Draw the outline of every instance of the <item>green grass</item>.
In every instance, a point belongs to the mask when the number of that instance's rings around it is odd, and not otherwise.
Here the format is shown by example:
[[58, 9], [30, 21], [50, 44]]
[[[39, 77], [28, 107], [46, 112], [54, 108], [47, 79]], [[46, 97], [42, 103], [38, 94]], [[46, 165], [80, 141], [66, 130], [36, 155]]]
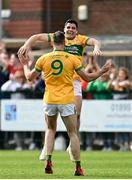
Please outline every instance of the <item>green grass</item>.
[[131, 179], [132, 177], [132, 152], [109, 152], [97, 151], [85, 152], [81, 152], [82, 163], [83, 169], [84, 167], [85, 176], [81, 177], [76, 177], [73, 175], [74, 171], [74, 163], [71, 162], [66, 152], [54, 152], [53, 157], [53, 162], [54, 166], [53, 168], [54, 174], [50, 175], [48, 175], [44, 174], [44, 167], [43, 163], [38, 160], [39, 155], [40, 151], [10, 151], [4, 150], [6, 151], [0, 151], [0, 178], [7, 179], [62, 179], [78, 179], [76, 178], [83, 179]]

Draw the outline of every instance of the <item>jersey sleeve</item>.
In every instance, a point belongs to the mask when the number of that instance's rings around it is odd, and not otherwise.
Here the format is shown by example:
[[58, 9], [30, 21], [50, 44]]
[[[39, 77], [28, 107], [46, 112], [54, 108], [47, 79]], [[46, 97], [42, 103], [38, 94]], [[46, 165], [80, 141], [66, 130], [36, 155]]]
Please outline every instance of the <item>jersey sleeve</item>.
[[46, 34], [48, 35], [48, 42], [51, 42], [51, 34], [50, 33]]
[[44, 58], [44, 56], [42, 56], [36, 61], [35, 65], [35, 69], [37, 72], [41, 72], [42, 70], [42, 62]]
[[53, 33], [48, 33], [48, 42], [52, 42], [53, 37]]
[[84, 35], [80, 35], [81, 43], [83, 46], [86, 46], [88, 41], [90, 38], [90, 37]]
[[75, 71], [78, 71], [82, 69], [83, 67], [82, 63], [81, 62], [79, 59], [74, 57], [74, 59], [73, 57]]

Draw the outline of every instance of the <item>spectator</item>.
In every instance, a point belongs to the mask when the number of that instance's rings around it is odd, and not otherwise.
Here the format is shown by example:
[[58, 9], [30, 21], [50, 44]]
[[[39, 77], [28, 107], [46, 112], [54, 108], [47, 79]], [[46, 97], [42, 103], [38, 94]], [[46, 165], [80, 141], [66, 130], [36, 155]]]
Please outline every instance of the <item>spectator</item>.
[[15, 53], [14, 55], [14, 53], [10, 55], [10, 58], [9, 55], [6, 53], [2, 53], [1, 56], [1, 63], [3, 64], [4, 70], [5, 68], [8, 73], [11, 79], [13, 77], [16, 71], [22, 71], [23, 69], [23, 68], [16, 55]]
[[[92, 92], [93, 96], [93, 99], [101, 100], [108, 99], [112, 99], [112, 93], [110, 88], [109, 87], [109, 86], [111, 82], [109, 76], [110, 78], [110, 71], [104, 74], [99, 78], [95, 81], [90, 82], [87, 87], [86, 92]], [[112, 145], [114, 137], [113, 133], [109, 133], [108, 132], [104, 133], [96, 133], [96, 138], [95, 136], [96, 142], [99, 142], [99, 144], [104, 145], [104, 150], [110, 150], [112, 149]]]
[[[113, 91], [114, 89], [113, 98], [115, 100], [123, 100], [128, 99], [129, 95], [130, 83], [131, 85], [129, 77], [130, 76], [129, 73], [128, 69], [124, 67], [120, 67], [118, 72], [117, 77], [116, 79], [112, 81], [110, 86]], [[120, 150], [129, 150], [129, 143], [130, 139], [129, 137], [129, 133], [123, 132], [121, 133], [116, 133], [116, 137], [115, 142], [118, 146], [119, 144]]]
[[[95, 136], [95, 133], [81, 132], [81, 141], [82, 149], [84, 149], [85, 150], [87, 146], [87, 150], [91, 150], [92, 148], [92, 142]], [[86, 55], [84, 56], [85, 64], [87, 63], [86, 68], [85, 66], [85, 70], [87, 73], [91, 73], [96, 72], [100, 70], [100, 68], [98, 64], [93, 56], [89, 56], [88, 58], [88, 55], [86, 60]], [[87, 92], [87, 89], [86, 91], [88, 84], [88, 82], [87, 82], [83, 80], [82, 79], [82, 84], [81, 82], [83, 97], [85, 99], [93, 99], [93, 96], [91, 92]]]
[[[26, 89], [30, 89], [32, 88], [30, 84], [26, 82], [26, 81], [23, 71], [16, 71], [14, 75], [11, 79], [10, 79], [1, 86], [1, 91], [7, 93], [5, 92], [10, 92], [11, 94], [11, 99], [21, 99], [25, 98], [25, 93], [24, 95], [22, 91]], [[24, 134], [26, 133], [18, 132], [14, 132], [14, 133], [10, 135], [14, 136], [12, 137], [14, 142], [16, 143], [16, 150], [22, 150], [24, 147], [24, 139], [26, 135]]]
[[127, 68], [123, 67], [120, 67], [117, 75], [117, 78], [112, 81], [110, 87], [111, 89], [115, 91], [115, 93], [113, 93], [113, 99], [118, 100], [124, 99], [128, 99], [128, 95], [129, 95], [128, 91], [130, 88], [129, 72]]
[[110, 80], [112, 81], [116, 79], [117, 75], [117, 71], [118, 71], [116, 66], [113, 62], [113, 66], [110, 73]]
[[45, 84], [43, 76], [43, 73], [42, 73], [40, 78], [36, 81], [34, 89], [35, 97], [40, 98], [40, 100], [43, 96], [45, 89]]
[[110, 88], [109, 87], [111, 82], [109, 78], [110, 72], [106, 73], [99, 78], [95, 81], [89, 82], [88, 86], [87, 87], [86, 92], [92, 92], [94, 100], [95, 99], [112, 99], [112, 93]]
[[[85, 57], [84, 61], [85, 59], [85, 63], [88, 62], [85, 68], [85, 71], [89, 73], [97, 72], [100, 68], [93, 56], [88, 58], [86, 61], [86, 55], [83, 57]], [[81, 85], [82, 87], [83, 98], [88, 99], [92, 99], [92, 94], [87, 92], [86, 94], [86, 89], [88, 84], [89, 83], [83, 80], [82, 81]]]
[[[9, 57], [7, 53], [2, 52], [1, 54], [0, 52], [0, 89], [2, 85], [9, 79], [9, 75], [4, 63], [4, 62], [9, 60]], [[2, 98], [2, 94], [0, 91], [0, 98]]]
[[3, 53], [7, 52], [6, 51], [6, 46], [4, 42], [2, 41], [0, 41], [0, 54]]
[[4, 92], [12, 92], [11, 97], [11, 99], [20, 99], [25, 98], [25, 95], [21, 92], [19, 92], [19, 91], [27, 89], [31, 89], [32, 88], [30, 84], [31, 83], [26, 82], [25, 75], [24, 77], [23, 71], [16, 71], [13, 77], [11, 74], [12, 77], [6, 82], [1, 86], [1, 91]]

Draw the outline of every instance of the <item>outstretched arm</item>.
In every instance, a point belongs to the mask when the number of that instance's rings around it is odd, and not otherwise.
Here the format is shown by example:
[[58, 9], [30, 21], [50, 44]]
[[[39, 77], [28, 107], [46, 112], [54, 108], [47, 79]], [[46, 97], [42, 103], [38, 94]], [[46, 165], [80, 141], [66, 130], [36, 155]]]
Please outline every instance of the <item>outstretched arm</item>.
[[32, 47], [36, 42], [46, 42], [46, 44], [49, 40], [49, 35], [47, 33], [43, 33], [41, 34], [37, 34], [30, 37], [25, 43], [21, 48], [20, 46], [20, 49], [18, 50], [18, 54], [20, 57], [23, 53], [24, 56], [27, 56], [28, 53]]
[[89, 60], [87, 66], [85, 67], [85, 71], [89, 73], [92, 72], [90, 73], [95, 72], [100, 70], [100, 68], [97, 62], [93, 56], [88, 58], [90, 59]]
[[35, 69], [34, 67], [31, 71], [28, 65], [29, 59], [27, 59], [22, 53], [21, 57], [19, 54], [18, 56], [20, 61], [23, 66], [25, 76], [27, 80], [32, 81], [35, 79], [36, 79], [36, 78], [39, 74]]
[[93, 55], [96, 56], [102, 55], [102, 53], [100, 49], [101, 47], [101, 43], [97, 40], [95, 38], [91, 38], [87, 41], [87, 45], [92, 46], [94, 46]]
[[88, 73], [84, 70], [86, 69], [82, 69], [76, 72], [81, 76], [82, 80], [83, 78], [84, 80], [90, 82], [88, 81], [92, 81], [96, 79], [111, 69], [112, 65], [112, 62], [111, 61], [107, 61], [101, 69], [94, 73]]

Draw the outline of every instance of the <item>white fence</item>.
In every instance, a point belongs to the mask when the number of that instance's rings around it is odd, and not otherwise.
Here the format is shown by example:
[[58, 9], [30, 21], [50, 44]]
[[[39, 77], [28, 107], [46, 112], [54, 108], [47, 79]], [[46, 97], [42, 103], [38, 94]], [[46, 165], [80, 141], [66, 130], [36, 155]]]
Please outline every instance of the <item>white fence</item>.
[[[81, 115], [81, 124], [80, 131], [97, 132], [101, 131], [102, 132], [116, 132], [120, 131], [127, 132], [132, 132], [132, 100], [117, 100], [119, 101], [113, 100], [83, 100], [82, 110]], [[42, 100], [38, 100], [35, 99], [31, 100], [1, 100], [1, 130], [4, 131], [44, 131], [45, 129], [44, 117], [43, 104]], [[66, 130], [59, 115], [58, 120], [57, 130], [60, 131], [66, 131]]]

